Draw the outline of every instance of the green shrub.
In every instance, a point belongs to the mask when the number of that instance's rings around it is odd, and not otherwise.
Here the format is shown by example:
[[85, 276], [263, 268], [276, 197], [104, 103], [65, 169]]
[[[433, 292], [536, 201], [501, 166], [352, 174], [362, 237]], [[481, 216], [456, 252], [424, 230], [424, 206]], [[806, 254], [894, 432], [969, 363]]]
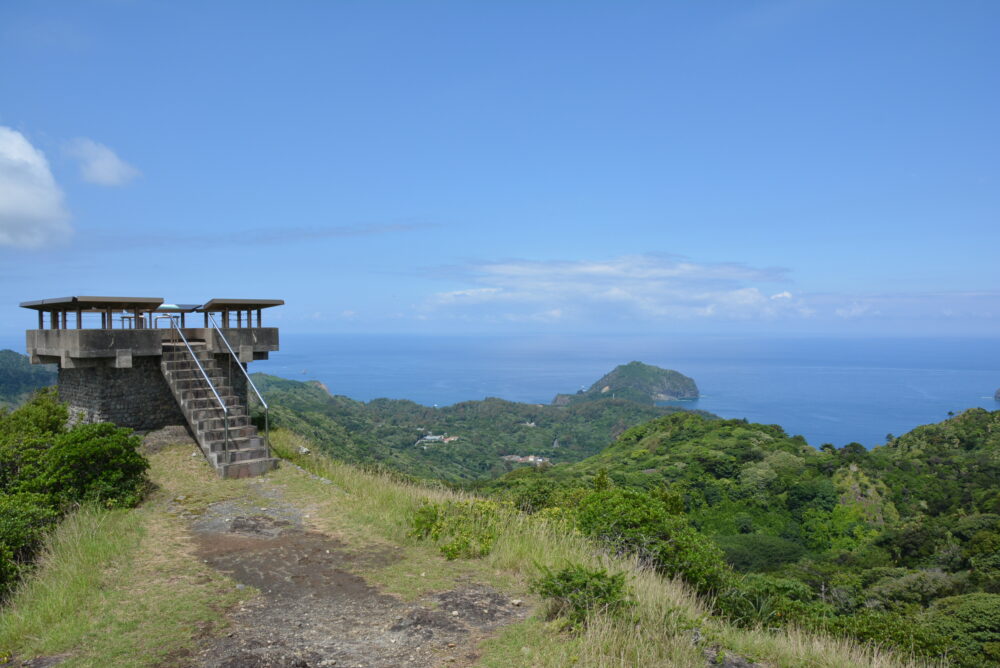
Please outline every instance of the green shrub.
[[411, 536], [436, 542], [443, 555], [448, 559], [481, 557], [489, 554], [499, 534], [504, 514], [514, 512], [511, 504], [477, 499], [465, 501], [449, 501], [442, 504], [427, 504], [417, 509], [412, 522]]
[[671, 514], [664, 502], [646, 493], [618, 488], [597, 489], [582, 499], [578, 511], [578, 526], [583, 533], [597, 539], [620, 553], [636, 553], [667, 575], [679, 575], [701, 593], [712, 593], [723, 589], [732, 573], [724, 563], [722, 551], [709, 539], [691, 527], [685, 518]]
[[146, 476], [148, 461], [137, 451], [141, 441], [128, 430], [108, 423], [82, 425], [56, 437], [51, 447], [43, 452], [38, 462], [39, 476], [24, 483], [23, 489], [49, 494], [60, 505], [83, 502], [95, 502], [108, 507], [132, 507], [140, 501], [148, 483]]
[[866, 589], [866, 595], [869, 601], [876, 601], [885, 607], [900, 607], [909, 604], [917, 604], [925, 606], [935, 599], [960, 593], [964, 585], [964, 577], [937, 570], [920, 570], [909, 572], [897, 577], [889, 576], [879, 580]]
[[821, 626], [824, 620], [832, 614], [833, 610], [830, 606], [816, 601], [813, 591], [805, 584], [796, 580], [760, 574], [750, 574], [732, 579], [731, 585], [714, 599], [714, 610], [736, 623], [745, 626], [764, 626], [772, 629], [792, 622], [807, 629]]
[[590, 615], [597, 613], [617, 615], [633, 606], [625, 572], [610, 575], [603, 569], [592, 570], [577, 564], [571, 564], [556, 572], [541, 565], [542, 576], [532, 581], [531, 586], [533, 591], [549, 599], [551, 603], [550, 616], [565, 616], [569, 625], [576, 630], [582, 628]]
[[34, 556], [41, 544], [46, 530], [58, 519], [58, 512], [48, 504], [48, 498], [43, 495], [21, 493], [14, 495], [0, 495], [0, 595], [10, 588], [22, 569], [21, 565], [30, 561]]
[[51, 445], [54, 436], [20, 435], [15, 439], [10, 433], [5, 440], [0, 433], [0, 493], [12, 493], [24, 481], [33, 479], [39, 475], [39, 462], [44, 453]]
[[[947, 640], [933, 624], [919, 623], [910, 616], [893, 611], [862, 609], [852, 614], [829, 618], [824, 629], [833, 635], [846, 636], [865, 642], [890, 647], [925, 656], [939, 656], [945, 649]], [[973, 664], [977, 666], [986, 664]]]
[[966, 553], [976, 582], [983, 590], [993, 593], [1000, 593], [1000, 533], [993, 531], [981, 530], [976, 533], [969, 542], [966, 548]]
[[934, 628], [947, 639], [948, 657], [955, 665], [966, 667], [996, 665], [1000, 662], [1000, 594], [974, 593], [936, 600], [923, 616], [924, 625]]
[[[18, 562], [15, 559], [12, 550], [2, 543], [0, 543], [0, 600], [1, 602], [17, 580], [20, 570]], [[0, 653], [0, 660], [4, 659], [2, 653]]]
[[[536, 512], [551, 505], [552, 499], [557, 487], [554, 481], [545, 478], [541, 478], [537, 477], [529, 478], [522, 476], [520, 478], [512, 476], [507, 486], [503, 491], [502, 498], [509, 501], [516, 507], [528, 513]], [[521, 469], [529, 470], [533, 473], [538, 469]]]
[[23, 560], [29, 558], [40, 544], [46, 530], [58, 519], [58, 512], [48, 503], [48, 499], [45, 495], [26, 493], [10, 495], [0, 495], [0, 542], [6, 545], [18, 559]]
[[736, 570], [746, 572], [775, 570], [784, 564], [795, 562], [804, 555], [805, 549], [795, 542], [775, 536], [760, 534], [742, 534], [736, 535], [715, 537], [715, 541], [724, 552], [726, 561]]
[[60, 403], [55, 388], [46, 388], [39, 391], [25, 404], [16, 410], [0, 417], [0, 442], [7, 442], [30, 436], [51, 435], [62, 433], [66, 430], [66, 425], [68, 418], [68, 411], [65, 405]]
[[37, 462], [43, 451], [49, 447], [56, 436], [64, 432], [68, 415], [66, 407], [58, 402], [54, 389], [39, 390], [29, 402], [9, 414], [0, 414], [0, 493], [11, 493], [20, 480], [34, 478], [37, 474]]

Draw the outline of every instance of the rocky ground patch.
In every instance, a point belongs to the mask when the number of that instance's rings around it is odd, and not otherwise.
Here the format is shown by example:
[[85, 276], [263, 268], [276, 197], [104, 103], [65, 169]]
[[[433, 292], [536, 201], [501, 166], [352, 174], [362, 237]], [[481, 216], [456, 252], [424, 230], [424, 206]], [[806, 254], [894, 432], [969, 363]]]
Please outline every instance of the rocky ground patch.
[[245, 586], [256, 588], [261, 593], [231, 613], [231, 627], [224, 636], [204, 639], [201, 651], [195, 656], [173, 657], [178, 664], [218, 668], [311, 667], [364, 667], [468, 665], [476, 661], [476, 642], [501, 626], [526, 617], [527, 610], [488, 586], [473, 584], [408, 602], [379, 590], [354, 572], [358, 566], [385, 565], [401, 558], [393, 548], [350, 550], [340, 540], [305, 528], [302, 515], [296, 508], [280, 501], [265, 479], [255, 484], [255, 501], [270, 497], [267, 505], [250, 505], [250, 500], [229, 500], [214, 504], [190, 523], [199, 559]]

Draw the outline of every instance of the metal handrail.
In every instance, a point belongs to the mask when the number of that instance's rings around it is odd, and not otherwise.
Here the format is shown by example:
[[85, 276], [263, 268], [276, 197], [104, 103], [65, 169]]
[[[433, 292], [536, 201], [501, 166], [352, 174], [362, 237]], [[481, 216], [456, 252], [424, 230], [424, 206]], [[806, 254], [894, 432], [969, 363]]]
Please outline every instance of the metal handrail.
[[198, 368], [223, 411], [225, 428], [225, 435], [224, 452], [228, 452], [230, 438], [229, 413], [228, 409], [218, 393], [210, 379], [176, 321], [171, 315], [170, 318], [172, 328], [177, 332]]
[[245, 377], [249, 385], [253, 390], [264, 408], [265, 414], [265, 440], [270, 448], [269, 433], [269, 407], [240, 361], [238, 356], [215, 321], [214, 317], [211, 313], [207, 313], [210, 322], [232, 356], [237, 361], [237, 365], [240, 369]]

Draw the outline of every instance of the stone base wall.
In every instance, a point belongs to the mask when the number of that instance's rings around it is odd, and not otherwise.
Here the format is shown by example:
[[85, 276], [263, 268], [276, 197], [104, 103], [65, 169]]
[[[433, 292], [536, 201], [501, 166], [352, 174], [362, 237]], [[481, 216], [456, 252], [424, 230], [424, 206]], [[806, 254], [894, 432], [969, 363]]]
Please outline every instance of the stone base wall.
[[132, 358], [132, 368], [122, 369], [107, 367], [59, 369], [59, 398], [69, 405], [71, 423], [111, 422], [140, 431], [148, 431], [172, 425], [186, 425], [186, 420], [160, 371], [160, 357], [145, 357]]

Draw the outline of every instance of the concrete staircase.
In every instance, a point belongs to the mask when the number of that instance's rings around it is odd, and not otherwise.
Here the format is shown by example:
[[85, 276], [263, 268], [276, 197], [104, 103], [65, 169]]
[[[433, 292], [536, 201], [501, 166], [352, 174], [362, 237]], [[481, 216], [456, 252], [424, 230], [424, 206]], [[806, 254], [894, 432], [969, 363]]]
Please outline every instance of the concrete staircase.
[[251, 423], [247, 408], [227, 383], [226, 378], [213, 354], [205, 350], [205, 345], [191, 342], [191, 348], [228, 411], [229, 417], [229, 437], [227, 446], [225, 413], [185, 345], [164, 344], [161, 365], [163, 375], [188, 422], [204, 455], [223, 478], [236, 478], [253, 477], [277, 468], [278, 459], [270, 456], [268, 445]]

